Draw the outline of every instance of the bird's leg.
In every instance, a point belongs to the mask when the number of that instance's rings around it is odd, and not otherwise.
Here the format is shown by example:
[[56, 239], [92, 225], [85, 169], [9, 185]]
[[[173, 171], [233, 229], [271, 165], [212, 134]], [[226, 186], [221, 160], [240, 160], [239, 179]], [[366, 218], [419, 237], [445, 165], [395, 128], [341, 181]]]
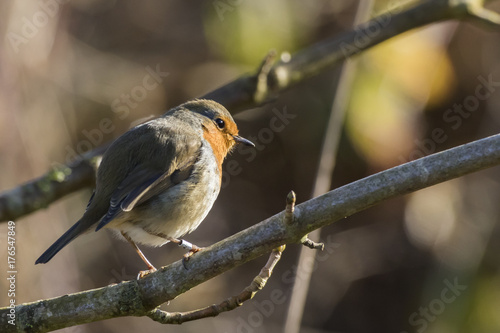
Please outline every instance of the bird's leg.
[[168, 240], [184, 248], [185, 249], [189, 250], [184, 256], [183, 261], [183, 265], [187, 270], [187, 266], [186, 264], [187, 262], [193, 254], [202, 250], [203, 248], [195, 245], [182, 239], [178, 239], [169, 237]]
[[137, 278], [141, 278], [150, 273], [157, 271], [157, 269], [152, 265], [139, 248], [136, 244], [127, 234], [122, 231], [121, 233], [126, 240], [130, 243], [137, 253], [147, 266], [149, 270], [145, 271], [140, 271]]

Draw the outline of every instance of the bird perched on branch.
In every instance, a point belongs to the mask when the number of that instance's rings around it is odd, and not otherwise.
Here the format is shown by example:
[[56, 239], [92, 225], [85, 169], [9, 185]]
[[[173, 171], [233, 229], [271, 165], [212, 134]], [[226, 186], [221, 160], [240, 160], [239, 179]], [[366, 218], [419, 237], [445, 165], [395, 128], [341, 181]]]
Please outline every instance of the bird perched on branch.
[[81, 219], [77, 222], [38, 258], [35, 264], [46, 263], [65, 246], [79, 235], [95, 230], [108, 228], [122, 235], [133, 247], [150, 270], [141, 272], [141, 276], [156, 270], [139, 249], [137, 243], [152, 246], [160, 246], [172, 241], [190, 250], [185, 258], [201, 249], [179, 238], [196, 229], [209, 212], [220, 191], [223, 160], [236, 144], [241, 143], [250, 146], [255, 146], [252, 142], [239, 136], [237, 126], [229, 112], [221, 105], [212, 100], [192, 100], [172, 109], [162, 116], [133, 128], [118, 138], [106, 151], [97, 172], [96, 188]]

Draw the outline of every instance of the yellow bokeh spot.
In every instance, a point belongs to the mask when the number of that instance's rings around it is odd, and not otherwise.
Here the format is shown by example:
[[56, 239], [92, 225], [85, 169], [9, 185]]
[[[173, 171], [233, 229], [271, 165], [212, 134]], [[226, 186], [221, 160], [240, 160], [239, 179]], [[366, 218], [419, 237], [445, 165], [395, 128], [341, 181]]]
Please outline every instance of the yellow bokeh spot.
[[452, 90], [453, 74], [452, 66], [446, 52], [446, 43], [437, 41], [434, 34], [428, 31], [421, 31], [417, 33], [406, 33], [380, 45], [362, 55], [358, 64], [358, 71], [352, 90], [346, 127], [355, 145], [370, 162], [379, 167], [384, 168], [398, 164], [406, 160], [408, 153], [413, 147], [419, 132], [419, 125], [416, 121], [418, 115], [430, 105], [437, 104], [447, 98]]

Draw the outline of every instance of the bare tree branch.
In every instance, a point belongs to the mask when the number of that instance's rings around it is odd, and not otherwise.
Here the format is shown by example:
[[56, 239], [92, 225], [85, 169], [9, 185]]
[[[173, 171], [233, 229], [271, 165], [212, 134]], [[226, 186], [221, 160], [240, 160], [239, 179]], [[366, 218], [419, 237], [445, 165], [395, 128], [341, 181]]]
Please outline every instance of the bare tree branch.
[[[330, 40], [327, 40], [307, 48], [291, 57], [283, 57], [271, 67], [272, 57], [267, 57], [255, 74], [243, 76], [230, 83], [201, 97], [218, 101], [233, 112], [258, 105], [305, 80], [339, 64], [345, 59], [406, 31], [432, 23], [450, 19], [466, 19], [494, 28], [500, 28], [500, 15], [484, 8], [482, 0], [428, 0], [417, 3], [406, 9], [395, 8]], [[0, 194], [0, 221], [14, 220], [49, 205], [56, 200], [66, 195], [93, 184], [96, 164], [90, 162], [105, 151], [106, 145], [89, 153], [80, 164], [62, 167], [63, 172], [51, 170], [44, 175], [25, 184]]]
[[[373, 175], [349, 184], [296, 206], [293, 214], [282, 212], [219, 242], [194, 255], [189, 262], [189, 269], [184, 268], [181, 260], [148, 275], [141, 279], [45, 300], [19, 305], [14, 308], [16, 319], [16, 326], [8, 324], [10, 310], [8, 307], [0, 309], [0, 332], [45, 332], [70, 326], [122, 316], [147, 316], [159, 305], [172, 299], [192, 288], [228, 270], [268, 253], [280, 245], [300, 242], [304, 235], [383, 201], [473, 172], [500, 164], [500, 134], [480, 140], [413, 161]], [[293, 223], [286, 217], [293, 216]]]
[[44, 175], [28, 182], [13, 189], [0, 193], [0, 221], [14, 220], [25, 215], [46, 207], [57, 200], [69, 194], [86, 187], [90, 187], [95, 185], [95, 175], [102, 156], [108, 145], [98, 148], [82, 156], [82, 158], [69, 165], [63, 165], [55, 166]]

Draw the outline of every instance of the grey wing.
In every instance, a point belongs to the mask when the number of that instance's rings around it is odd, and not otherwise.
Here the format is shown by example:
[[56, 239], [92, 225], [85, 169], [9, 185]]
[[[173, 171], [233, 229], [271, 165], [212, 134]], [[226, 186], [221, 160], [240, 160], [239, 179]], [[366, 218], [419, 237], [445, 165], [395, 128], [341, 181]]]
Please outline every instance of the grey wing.
[[189, 177], [192, 171], [193, 167], [198, 155], [188, 149], [188, 152], [181, 155], [185, 157], [180, 161], [177, 159], [172, 160], [171, 165], [166, 172], [157, 169], [147, 164], [143, 164], [136, 166], [118, 186], [111, 196], [110, 205], [107, 213], [100, 221], [96, 228], [96, 231], [102, 228], [116, 217], [119, 213], [129, 211], [153, 197], [161, 193], [178, 184]]
[[165, 191], [181, 182], [189, 177], [192, 172], [197, 157], [196, 155], [185, 161], [182, 165], [178, 165], [172, 172], [164, 173], [158, 177], [154, 176], [150, 178], [144, 183], [129, 193], [121, 202], [120, 206], [123, 211], [130, 211], [136, 206]]
[[96, 232], [114, 219], [117, 215], [123, 211], [130, 211], [133, 207], [131, 203], [140, 199], [156, 181], [162, 177], [162, 173], [144, 169], [140, 170], [136, 170], [137, 166], [123, 181], [113, 193], [110, 202], [109, 208], [105, 216], [100, 221], [96, 228]]

